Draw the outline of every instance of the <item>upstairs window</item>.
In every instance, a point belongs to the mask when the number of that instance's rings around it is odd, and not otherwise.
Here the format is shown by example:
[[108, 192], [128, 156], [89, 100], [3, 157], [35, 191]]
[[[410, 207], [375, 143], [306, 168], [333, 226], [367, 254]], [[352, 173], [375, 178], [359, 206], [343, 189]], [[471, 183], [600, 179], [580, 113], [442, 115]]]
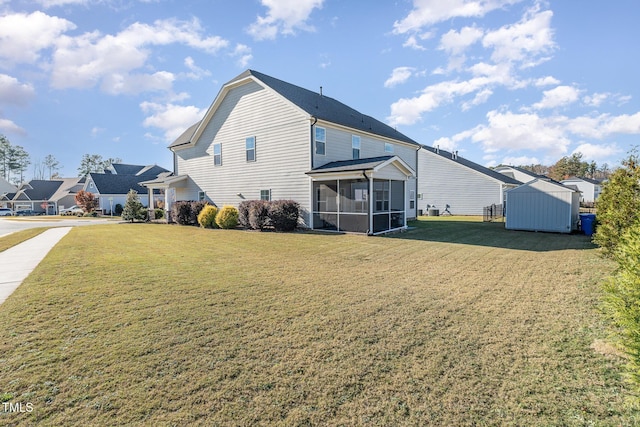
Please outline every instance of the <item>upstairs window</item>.
[[352, 157], [354, 160], [360, 158], [360, 150], [361, 144], [360, 137], [355, 135], [352, 135]]
[[394, 146], [390, 143], [385, 143], [384, 147], [384, 151], [387, 153], [393, 153], [394, 151]]
[[252, 162], [256, 161], [256, 144], [255, 137], [247, 137], [246, 140], [245, 144], [246, 148], [246, 161], [248, 162]]
[[315, 154], [320, 155], [325, 155], [326, 151], [326, 129], [319, 127], [315, 127]]
[[214, 166], [220, 166], [222, 165], [221, 144], [222, 143], [217, 143], [213, 145]]

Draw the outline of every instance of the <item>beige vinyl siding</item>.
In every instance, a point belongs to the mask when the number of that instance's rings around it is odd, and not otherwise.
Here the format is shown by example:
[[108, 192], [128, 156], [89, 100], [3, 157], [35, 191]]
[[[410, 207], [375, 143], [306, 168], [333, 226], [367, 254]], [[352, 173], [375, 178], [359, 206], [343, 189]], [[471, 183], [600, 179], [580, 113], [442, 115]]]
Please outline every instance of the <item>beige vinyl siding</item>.
[[439, 209], [440, 213], [445, 211], [447, 205], [449, 205], [449, 212], [454, 215], [483, 215], [483, 207], [495, 204], [501, 204], [503, 199], [503, 183], [493, 178], [434, 153], [421, 149], [418, 154], [418, 192], [422, 197], [417, 200], [418, 207], [425, 215], [429, 206]]
[[[397, 156], [403, 160], [413, 171], [417, 173], [416, 147], [382, 138], [377, 138], [373, 135], [347, 129], [334, 127], [330, 124], [319, 122], [315, 125], [326, 129], [326, 148], [325, 155], [319, 155], [314, 153], [314, 160], [313, 167], [318, 167], [331, 162], [349, 160], [353, 158], [352, 145], [352, 135], [360, 136], [360, 159], [383, 156]], [[411, 190], [417, 193], [416, 180], [408, 180], [406, 187], [407, 192], [406, 197], [406, 209], [408, 218], [416, 218], [416, 209], [409, 209], [409, 195]], [[394, 151], [391, 153], [385, 151], [385, 143], [392, 143]]]
[[[272, 200], [283, 199], [297, 200], [304, 212], [304, 221], [308, 226], [309, 192], [310, 180], [306, 174], [310, 167], [310, 122], [307, 115], [273, 92], [252, 81], [230, 90], [224, 98], [194, 147], [176, 151], [178, 174], [189, 174], [191, 179], [186, 188], [179, 191], [178, 195], [189, 195], [191, 199], [196, 199], [199, 191], [204, 191], [208, 200], [219, 206], [230, 204], [236, 206], [243, 200], [260, 199], [260, 190], [271, 190]], [[256, 161], [246, 162], [246, 137], [256, 137]], [[222, 166], [213, 166], [213, 146], [216, 142], [221, 144]]]

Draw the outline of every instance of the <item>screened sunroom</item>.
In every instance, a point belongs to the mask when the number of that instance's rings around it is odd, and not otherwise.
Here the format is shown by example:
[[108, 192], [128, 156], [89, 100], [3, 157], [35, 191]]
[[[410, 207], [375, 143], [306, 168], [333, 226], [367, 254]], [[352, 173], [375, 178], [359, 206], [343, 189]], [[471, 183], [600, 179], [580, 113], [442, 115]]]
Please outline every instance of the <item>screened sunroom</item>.
[[374, 158], [332, 162], [308, 172], [313, 182], [312, 216], [311, 223], [313, 229], [331, 231], [378, 234], [406, 228], [406, 213], [407, 181], [409, 177], [415, 177], [414, 171], [397, 156], [386, 156]]

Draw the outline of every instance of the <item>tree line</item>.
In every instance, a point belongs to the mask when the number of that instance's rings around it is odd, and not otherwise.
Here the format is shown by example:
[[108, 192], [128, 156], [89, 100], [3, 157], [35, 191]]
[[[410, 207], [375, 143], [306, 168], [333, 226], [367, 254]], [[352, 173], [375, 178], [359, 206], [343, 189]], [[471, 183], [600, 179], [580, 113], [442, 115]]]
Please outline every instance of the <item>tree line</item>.
[[[4, 135], [0, 134], [0, 177], [11, 183], [18, 185], [27, 180], [26, 175], [30, 165], [33, 165], [33, 171], [32, 178], [38, 180], [48, 180], [60, 178], [59, 172], [62, 168], [61, 164], [53, 155], [49, 154], [41, 161], [37, 160], [32, 163], [29, 153], [21, 146], [12, 144]], [[123, 162], [120, 158], [104, 158], [98, 154], [84, 154], [80, 161], [80, 165], [77, 170], [78, 176], [83, 177], [90, 173], [103, 173], [111, 164]]]
[[573, 176], [598, 180], [608, 179], [612, 171], [607, 163], [599, 165], [594, 161], [588, 162], [583, 159], [583, 154], [578, 152], [568, 156], [564, 156], [553, 165], [549, 166], [540, 164], [520, 165], [519, 167], [539, 175], [544, 175], [557, 181], [561, 181], [569, 178]]

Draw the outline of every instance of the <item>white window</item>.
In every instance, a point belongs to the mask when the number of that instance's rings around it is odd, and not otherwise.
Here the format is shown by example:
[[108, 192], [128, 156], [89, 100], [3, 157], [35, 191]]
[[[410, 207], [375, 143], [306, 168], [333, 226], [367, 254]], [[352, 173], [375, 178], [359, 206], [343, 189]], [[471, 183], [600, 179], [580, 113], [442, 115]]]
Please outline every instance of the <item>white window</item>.
[[200, 201], [204, 201], [206, 197], [205, 192], [203, 191], [199, 191], [198, 196], [198, 200]]
[[252, 162], [256, 161], [256, 144], [255, 137], [248, 137], [250, 138], [246, 138], [245, 147], [246, 145], [246, 161], [248, 162]]
[[393, 153], [394, 151], [394, 146], [390, 143], [385, 143], [384, 148], [385, 152], [389, 153]]
[[315, 154], [321, 155], [325, 155], [326, 151], [326, 129], [319, 127], [315, 127]]
[[410, 190], [409, 195], [409, 209], [414, 209], [415, 207], [415, 192], [414, 190]]
[[271, 199], [271, 190], [269, 189], [267, 190], [260, 190], [260, 200], [270, 201]]
[[360, 137], [355, 135], [352, 135], [352, 158], [355, 159], [359, 159], [360, 157], [360, 150], [361, 144]]
[[221, 144], [222, 143], [217, 143], [213, 145], [214, 165], [216, 166], [220, 166], [222, 165]]

